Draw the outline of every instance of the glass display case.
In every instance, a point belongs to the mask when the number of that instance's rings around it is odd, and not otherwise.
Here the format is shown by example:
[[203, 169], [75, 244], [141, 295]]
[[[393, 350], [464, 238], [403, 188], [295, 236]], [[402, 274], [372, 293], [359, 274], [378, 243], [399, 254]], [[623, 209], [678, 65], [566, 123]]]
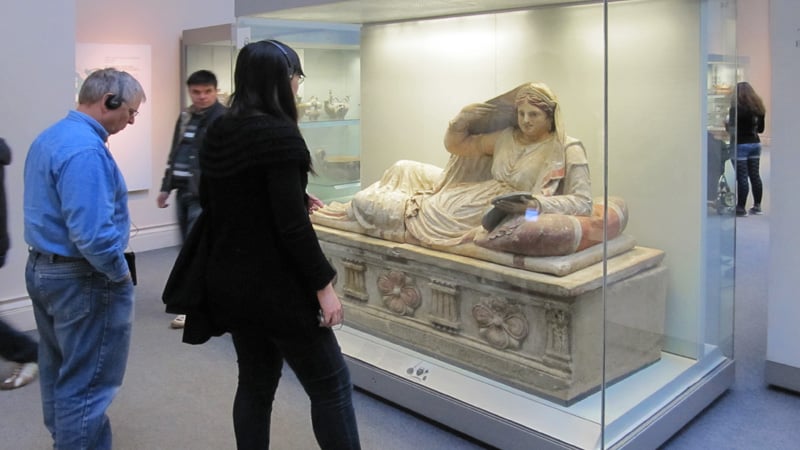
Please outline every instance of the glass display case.
[[745, 80], [745, 73], [748, 62], [746, 57], [737, 58], [730, 56], [726, 57], [723, 55], [711, 54], [708, 58], [707, 85], [708, 113], [708, 128], [716, 138], [728, 141], [725, 125], [728, 119], [729, 110], [731, 105], [730, 101], [737, 82]]
[[290, 45], [298, 52], [306, 77], [297, 94], [297, 102], [300, 119], [299, 125], [311, 153], [316, 174], [309, 179], [309, 191], [325, 201], [345, 201], [360, 189], [360, 83], [359, 26], [353, 25], [305, 22], [301, 23], [261, 19], [241, 18], [236, 23], [183, 31], [182, 39], [184, 75], [200, 69], [210, 69], [218, 75], [220, 100], [224, 102], [232, 91], [233, 67], [238, 49], [250, 41], [268, 39], [275, 39]]
[[[345, 200], [381, 180], [386, 170], [405, 160], [447, 169], [451, 157], [442, 142], [449, 123], [465, 105], [485, 102], [528, 82], [544, 82], [554, 91], [566, 134], [582, 142], [590, 175], [594, 225], [574, 225], [593, 245], [557, 256], [526, 255], [515, 250], [486, 252], [469, 239], [452, 246], [421, 245], [380, 227], [368, 232], [354, 225], [314, 219], [323, 248], [339, 274], [336, 289], [345, 305], [346, 324], [336, 333], [359, 387], [499, 448], [656, 448], [733, 383], [733, 319], [734, 215], [730, 210], [707, 207], [713, 193], [710, 149], [722, 102], [717, 96], [731, 69], [715, 61], [735, 61], [735, 1], [675, 0], [630, 0], [589, 2], [516, 0], [464, 2], [284, 1], [268, 5], [252, 0], [236, 0], [237, 24], [228, 26], [228, 68], [238, 46], [252, 39], [276, 38], [299, 50], [308, 76], [297, 101], [304, 112], [300, 125], [320, 173], [312, 185], [327, 199]], [[185, 56], [195, 51], [209, 59], [211, 41], [189, 42], [184, 33]], [[348, 106], [343, 116], [325, 116], [324, 103]]]

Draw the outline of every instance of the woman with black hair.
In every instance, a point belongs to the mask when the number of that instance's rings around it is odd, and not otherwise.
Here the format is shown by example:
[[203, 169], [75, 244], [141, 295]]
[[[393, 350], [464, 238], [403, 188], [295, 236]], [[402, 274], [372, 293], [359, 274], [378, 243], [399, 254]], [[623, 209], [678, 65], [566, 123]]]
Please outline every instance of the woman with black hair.
[[322, 449], [360, 449], [349, 371], [331, 327], [343, 322], [343, 307], [332, 285], [336, 273], [321, 249], [308, 215], [321, 204], [317, 199], [305, 193], [309, 174], [312, 170], [310, 154], [299, 130], [295, 95], [304, 75], [297, 52], [281, 42], [270, 40], [247, 44], [239, 53], [234, 74], [235, 88], [229, 111], [209, 128], [200, 157], [202, 174], [200, 194], [205, 220], [208, 253], [205, 282], [207, 313], [205, 317], [188, 314], [184, 338], [204, 340], [219, 331], [231, 332], [238, 359], [239, 379], [232, 415], [238, 449], [268, 449], [272, 404], [284, 361], [291, 367], [310, 398], [313, 429], [318, 443]]

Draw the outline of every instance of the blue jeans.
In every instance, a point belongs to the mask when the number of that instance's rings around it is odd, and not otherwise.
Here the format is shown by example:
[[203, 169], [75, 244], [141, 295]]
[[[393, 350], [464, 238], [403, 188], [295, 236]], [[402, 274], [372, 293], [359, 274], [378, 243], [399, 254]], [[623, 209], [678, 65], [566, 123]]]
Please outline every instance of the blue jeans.
[[746, 204], [751, 185], [752, 187], [754, 206], [760, 206], [763, 195], [763, 184], [760, 174], [760, 159], [762, 147], [760, 143], [737, 144], [736, 168], [737, 180], [737, 208], [742, 211], [745, 209]]
[[26, 285], [33, 304], [35, 318], [40, 336], [39, 353], [40, 382], [44, 422], [54, 441], [54, 448], [59, 450], [88, 449], [111, 449], [111, 428], [106, 412], [121, 385], [127, 364], [133, 316], [133, 287], [130, 281], [115, 283], [97, 271], [85, 260], [63, 262], [55, 261], [50, 256], [31, 251], [26, 268]]
[[270, 438], [270, 419], [274, 397], [281, 374], [284, 358], [296, 375], [310, 399], [312, 422], [315, 437], [321, 449], [326, 450], [340, 449], [345, 450], [361, 449], [352, 399], [352, 385], [349, 372], [334, 334], [330, 329], [325, 328], [315, 337], [285, 339], [273, 338], [260, 334], [247, 335], [233, 332], [233, 342], [238, 356], [239, 380], [233, 409], [234, 427], [238, 450], [268, 449]]

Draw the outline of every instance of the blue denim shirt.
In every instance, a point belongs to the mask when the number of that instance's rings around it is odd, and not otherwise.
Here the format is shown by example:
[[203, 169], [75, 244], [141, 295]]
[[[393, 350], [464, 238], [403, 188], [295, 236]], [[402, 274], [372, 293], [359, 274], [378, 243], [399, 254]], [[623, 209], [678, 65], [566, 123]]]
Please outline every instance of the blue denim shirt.
[[121, 281], [128, 275], [128, 268], [123, 255], [129, 240], [130, 221], [127, 200], [127, 189], [123, 176], [105, 144], [109, 134], [101, 124], [86, 114], [72, 110], [67, 116], [44, 131], [35, 139], [27, 155], [24, 171], [24, 234], [27, 244], [35, 250], [43, 253], [86, 258], [93, 267], [113, 281]]

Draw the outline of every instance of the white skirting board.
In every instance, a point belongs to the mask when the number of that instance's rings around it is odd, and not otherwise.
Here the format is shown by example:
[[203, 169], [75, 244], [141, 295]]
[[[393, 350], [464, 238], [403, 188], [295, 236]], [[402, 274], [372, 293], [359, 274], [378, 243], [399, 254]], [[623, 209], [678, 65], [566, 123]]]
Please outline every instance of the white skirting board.
[[785, 389], [791, 390], [800, 393], [800, 368], [768, 360], [765, 362], [765, 379], [767, 384]]

